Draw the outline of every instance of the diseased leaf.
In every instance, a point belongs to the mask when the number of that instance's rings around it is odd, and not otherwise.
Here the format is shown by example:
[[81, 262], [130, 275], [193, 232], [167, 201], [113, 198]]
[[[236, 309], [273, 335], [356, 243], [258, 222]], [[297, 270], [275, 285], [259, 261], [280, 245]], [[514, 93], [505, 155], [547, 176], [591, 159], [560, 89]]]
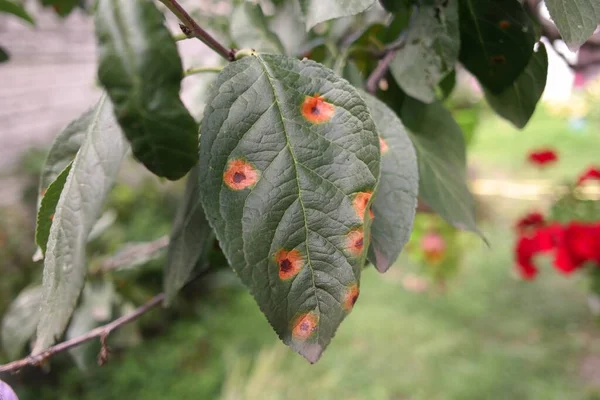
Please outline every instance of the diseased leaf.
[[546, 83], [548, 68], [548, 57], [544, 44], [540, 42], [538, 51], [533, 55], [527, 67], [522, 73], [517, 80], [512, 83], [508, 88], [501, 93], [496, 95], [485, 89], [485, 96], [487, 101], [497, 114], [510, 121], [518, 128], [524, 128], [535, 111], [536, 106], [544, 91]]
[[591, 36], [600, 24], [600, 3], [596, 0], [545, 0], [545, 3], [552, 18], [560, 32], [563, 39], [571, 51], [576, 51]]
[[374, 124], [364, 101], [352, 86], [321, 65], [312, 61], [265, 54], [253, 54], [229, 65], [221, 72], [211, 91], [203, 119], [200, 150], [200, 198], [208, 219], [230, 264], [253, 294], [260, 307], [281, 339], [311, 362], [316, 362], [357, 298], [360, 273], [365, 260], [370, 228], [368, 208], [372, 202], [363, 200], [374, 192], [379, 174], [379, 146]]
[[33, 25], [36, 25], [33, 19], [27, 11], [19, 4], [13, 1], [9, 0], [0, 0], [0, 13], [5, 12], [3, 13], [8, 13], [20, 18], [25, 21]]
[[458, 0], [427, 0], [416, 10], [406, 38], [406, 45], [398, 51], [396, 57], [389, 67], [398, 85], [409, 95], [424, 102], [429, 103], [435, 100], [436, 89], [438, 85], [454, 68], [459, 54], [460, 44], [458, 9]]
[[193, 273], [199, 273], [210, 266], [207, 261], [209, 253], [215, 241], [215, 236], [206, 219], [200, 200], [200, 188], [198, 167], [193, 167], [188, 176], [183, 201], [179, 207], [172, 231], [168, 249], [167, 263], [165, 265], [165, 273], [164, 282], [167, 304], [171, 303], [181, 288], [193, 277]]
[[374, 216], [371, 231], [371, 243], [368, 254], [368, 258], [380, 272], [385, 272], [396, 260], [404, 246], [408, 241], [411, 233], [416, 210], [419, 187], [419, 175], [415, 150], [406, 130], [403, 124], [393, 111], [384, 103], [369, 94], [360, 92], [368, 106], [379, 133], [381, 154], [381, 176], [372, 209]]
[[317, 24], [328, 20], [355, 15], [360, 13], [366, 10], [374, 4], [375, 0], [298, 0], [300, 5], [301, 12], [304, 17], [307, 31]]
[[2, 321], [2, 345], [5, 352], [10, 359], [15, 359], [20, 355], [28, 341], [33, 337], [39, 320], [39, 312], [42, 295], [42, 286], [34, 286], [23, 290], [12, 303], [5, 314]]
[[58, 176], [55, 181], [51, 183], [42, 198], [39, 210], [37, 214], [37, 220], [35, 237], [36, 243], [42, 251], [44, 255], [46, 251], [46, 247], [56, 207], [65, 184], [66, 180], [71, 168], [72, 164], [69, 164]]
[[230, 25], [230, 33], [232, 38], [239, 48], [250, 48], [266, 52], [277, 53], [284, 53], [284, 49], [278, 37], [274, 33], [269, 30], [268, 23], [260, 5], [248, 2], [243, 2], [234, 8]]
[[95, 109], [82, 145], [73, 162], [57, 206], [50, 232], [44, 264], [43, 283], [44, 289], [41, 312], [41, 317], [37, 330], [37, 340], [32, 353], [38, 353], [54, 343], [62, 334], [70, 319], [83, 286], [87, 270], [86, 259], [86, 248], [87, 238], [101, 210], [105, 198], [116, 177], [121, 162], [128, 150], [128, 146], [114, 118], [112, 107], [106, 95], [103, 95]]
[[98, 76], [114, 105], [116, 117], [131, 145], [134, 155], [154, 174], [172, 180], [181, 179], [197, 162], [198, 136], [197, 124], [181, 101], [179, 94], [183, 71], [175, 43], [164, 23], [163, 15], [150, 0], [99, 0], [95, 15], [96, 33], [99, 44], [99, 63]]
[[467, 185], [466, 176], [466, 157], [464, 138], [460, 128], [446, 109], [438, 102], [427, 104], [422, 103], [407, 96], [402, 106], [402, 121], [411, 132], [411, 138], [416, 149], [419, 168], [419, 196], [442, 217], [456, 227], [479, 233], [476, 223], [474, 201]]
[[496, 94], [500, 93], [512, 84], [519, 76], [528, 64], [533, 51], [536, 35], [533, 24], [526, 11], [518, 0], [459, 0], [461, 41], [460, 60], [463, 64], [487, 89]]

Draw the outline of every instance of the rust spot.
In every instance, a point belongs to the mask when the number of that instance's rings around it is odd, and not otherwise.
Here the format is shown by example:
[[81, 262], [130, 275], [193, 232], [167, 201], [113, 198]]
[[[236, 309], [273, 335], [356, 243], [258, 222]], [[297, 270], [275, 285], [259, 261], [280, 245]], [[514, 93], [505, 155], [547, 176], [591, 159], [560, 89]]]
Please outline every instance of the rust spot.
[[511, 25], [511, 23], [509, 21], [505, 20], [501, 20], [499, 23], [499, 27], [504, 30], [505, 29], [509, 28]]
[[369, 209], [369, 214], [371, 219], [374, 219], [375, 217], [372, 207], [372, 205]]
[[347, 246], [348, 250], [352, 255], [357, 256], [361, 255], [364, 247], [364, 234], [361, 227], [360, 229], [350, 231], [347, 235]]
[[292, 334], [295, 340], [305, 340], [309, 338], [316, 330], [318, 325], [318, 316], [313, 312], [309, 312], [301, 315], [294, 321], [292, 330]]
[[255, 185], [258, 180], [258, 171], [249, 163], [240, 159], [236, 159], [229, 162], [227, 167], [223, 175], [223, 180], [228, 187], [234, 190], [242, 190]]
[[289, 279], [297, 275], [304, 265], [304, 261], [300, 252], [295, 249], [288, 251], [282, 249], [277, 252], [275, 256], [275, 260], [279, 267], [279, 278], [283, 280]]
[[389, 148], [386, 142], [380, 137], [379, 136], [380, 150], [381, 154], [383, 154], [387, 152]]
[[359, 288], [357, 284], [354, 284], [346, 288], [346, 291], [344, 295], [344, 300], [343, 307], [348, 311], [352, 309], [358, 298], [359, 294]]
[[42, 197], [46, 194], [47, 190], [48, 189], [42, 189], [40, 193], [40, 197]]
[[491, 62], [494, 64], [504, 64], [506, 63], [506, 59], [505, 56], [501, 55], [496, 55], [491, 58]]
[[51, 214], [49, 218], [51, 219], [49, 220], [53, 220], [54, 219], [54, 215], [56, 214]]
[[331, 119], [335, 111], [335, 107], [331, 104], [325, 101], [323, 97], [317, 93], [313, 96], [307, 96], [302, 104], [301, 108], [301, 112], [304, 118], [310, 122], [315, 124], [325, 122]]
[[372, 192], [358, 192], [355, 196], [353, 202], [353, 207], [357, 214], [361, 219], [364, 219], [364, 216], [367, 205], [372, 195]]

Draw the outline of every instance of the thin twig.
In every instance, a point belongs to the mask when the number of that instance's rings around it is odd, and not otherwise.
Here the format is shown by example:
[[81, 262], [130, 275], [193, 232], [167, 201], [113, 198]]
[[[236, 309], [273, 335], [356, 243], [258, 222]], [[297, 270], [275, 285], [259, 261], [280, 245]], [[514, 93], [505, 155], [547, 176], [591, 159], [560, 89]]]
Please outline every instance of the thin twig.
[[100, 327], [94, 329], [82, 335], [56, 345], [47, 349], [41, 353], [35, 355], [31, 355], [23, 359], [12, 362], [4, 365], [0, 365], [0, 373], [16, 372], [27, 366], [36, 366], [57, 353], [63, 352], [96, 338], [102, 338], [103, 350], [102, 354], [107, 354], [106, 339], [111, 332], [135, 320], [144, 314], [162, 303], [165, 297], [165, 293], [160, 293], [131, 313], [121, 317], [112, 322]]
[[220, 72], [223, 68], [222, 66], [214, 66], [210, 67], [195, 67], [187, 69], [183, 75], [188, 76], [201, 73], [208, 73], [212, 72], [216, 73]]
[[153, 258], [156, 255], [163, 249], [168, 246], [169, 240], [169, 236], [164, 236], [151, 242], [140, 243], [132, 245], [128, 245], [122, 250], [116, 254], [104, 260], [100, 265], [100, 270], [106, 271], [107, 270], [113, 270], [123, 266], [134, 264], [140, 260]]
[[196, 37], [228, 61], [234, 61], [234, 51], [231, 49], [229, 50], [215, 39], [206, 31], [198, 25], [198, 24], [180, 4], [175, 0], [159, 0], [183, 23], [182, 32], [188, 36]]
[[377, 66], [373, 71], [369, 77], [366, 83], [366, 88], [369, 93], [374, 94], [376, 93], [379, 83], [387, 72], [391, 63], [394, 59], [396, 55], [396, 50], [393, 50], [386, 53], [384, 57], [380, 60]]

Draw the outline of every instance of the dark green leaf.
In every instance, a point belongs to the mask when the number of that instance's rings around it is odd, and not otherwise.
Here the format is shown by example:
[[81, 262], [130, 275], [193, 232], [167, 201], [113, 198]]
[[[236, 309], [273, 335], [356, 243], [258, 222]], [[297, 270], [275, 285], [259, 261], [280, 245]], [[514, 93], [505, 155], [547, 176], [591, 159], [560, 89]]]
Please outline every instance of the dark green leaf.
[[4, 48], [0, 46], [0, 63], [2, 63], [6, 62], [10, 59], [10, 55], [9, 54]]
[[209, 253], [215, 243], [215, 236], [206, 219], [200, 200], [200, 191], [198, 167], [194, 167], [188, 175], [184, 197], [177, 214], [173, 227], [169, 244], [167, 262], [165, 266], [165, 275], [164, 282], [167, 305], [173, 300], [181, 288], [192, 278], [194, 273], [200, 273], [209, 266], [207, 260]]
[[86, 245], [88, 236], [102, 208], [104, 200], [116, 177], [121, 162], [128, 150], [128, 146], [114, 118], [113, 109], [106, 95], [103, 95], [95, 109], [81, 147], [74, 160], [56, 208], [49, 236], [44, 264], [43, 285], [44, 289], [40, 320], [37, 330], [37, 339], [33, 353], [38, 353], [54, 343], [62, 334], [70, 319], [83, 286], [87, 270], [86, 259]]
[[560, 32], [563, 39], [568, 46], [572, 51], [576, 51], [594, 32], [600, 24], [600, 3], [596, 0], [546, 0], [545, 3], [552, 18]]
[[419, 196], [441, 216], [454, 226], [479, 233], [476, 224], [475, 216], [474, 201], [466, 182], [466, 159], [464, 138], [460, 128], [446, 109], [438, 102], [427, 104], [422, 103], [407, 96], [402, 106], [402, 121], [412, 133], [411, 137], [417, 152], [419, 168]]
[[519, 76], [528, 64], [531, 56], [536, 38], [534, 27], [528, 15], [518, 0], [459, 0], [460, 8], [460, 20], [461, 42], [460, 60], [463, 64], [487, 89], [496, 94], [500, 93], [512, 84]]
[[435, 100], [436, 89], [441, 80], [453, 70], [459, 54], [460, 44], [458, 9], [458, 0], [448, 0], [442, 3], [434, 0], [428, 0], [421, 5], [414, 16], [407, 33], [406, 45], [400, 49], [390, 67], [392, 74], [399, 85], [407, 94], [424, 102], [429, 103]]
[[233, 11], [230, 27], [230, 33], [232, 38], [239, 48], [250, 48], [266, 52], [277, 53], [284, 53], [283, 47], [279, 39], [274, 33], [269, 30], [268, 23], [264, 15], [260, 5], [248, 2], [245, 2], [235, 7]]
[[81, 0], [40, 0], [44, 6], [51, 6], [54, 10], [59, 16], [64, 17], [68, 15], [79, 5]]
[[132, 146], [133, 153], [153, 174], [173, 180], [183, 177], [197, 162], [198, 135], [196, 123], [179, 98], [179, 93], [183, 71], [175, 43], [164, 23], [163, 15], [150, 0], [99, 0], [96, 14], [96, 32], [99, 43], [99, 79], [113, 102], [117, 119]]
[[389, 12], [394, 13], [401, 13], [406, 12], [411, 9], [415, 0], [380, 0], [381, 5]]
[[42, 286], [34, 286], [23, 290], [11, 304], [5, 314], [2, 321], [2, 345], [5, 352], [11, 360], [18, 357], [27, 343], [34, 335], [39, 319], [40, 302], [42, 297]]
[[66, 168], [59, 174], [55, 181], [50, 184], [44, 194], [41, 200], [37, 216], [37, 222], [35, 235], [36, 243], [41, 249], [43, 254], [45, 254], [47, 242], [49, 237], [50, 231], [56, 208], [58, 202], [66, 181], [68, 175], [70, 171], [72, 164], [68, 164]]
[[506, 90], [499, 94], [495, 94], [485, 89], [485, 96], [487, 101], [496, 113], [513, 123], [517, 128], [524, 128], [533, 114], [537, 104], [543, 93], [545, 88], [548, 68], [548, 57], [544, 44], [540, 42], [538, 51], [533, 55], [527, 67], [522, 73], [517, 80], [512, 83]]
[[33, 25], [36, 25], [33, 19], [25, 9], [21, 5], [10, 0], [0, 0], [0, 13], [5, 12], [3, 13], [8, 13], [16, 16], [28, 22]]
[[452, 70], [439, 84], [439, 89], [441, 92], [441, 100], [446, 100], [453, 92], [456, 85], [456, 70]]
[[361, 92], [369, 108], [381, 139], [381, 174], [376, 196], [372, 207], [374, 215], [371, 231], [371, 244], [369, 248], [368, 258], [380, 272], [385, 272], [396, 260], [410, 236], [415, 215], [419, 185], [419, 177], [416, 154], [413, 145], [403, 124], [393, 111], [384, 103], [369, 94]]
[[344, 17], [356, 15], [366, 10], [374, 4], [375, 0], [298, 0], [300, 5], [300, 9], [305, 20], [306, 30], [310, 29], [319, 23], [329, 20]]
[[351, 307], [357, 293], [360, 273], [365, 260], [370, 228], [369, 214], [359, 211], [371, 202], [355, 207], [355, 200], [373, 192], [379, 175], [379, 149], [376, 129], [364, 101], [349, 83], [315, 62], [273, 55], [254, 54], [227, 66], [220, 74], [212, 90], [203, 118], [200, 151], [200, 197], [208, 219], [230, 264], [253, 294], [260, 307], [281, 339], [313, 363], [318, 359]]

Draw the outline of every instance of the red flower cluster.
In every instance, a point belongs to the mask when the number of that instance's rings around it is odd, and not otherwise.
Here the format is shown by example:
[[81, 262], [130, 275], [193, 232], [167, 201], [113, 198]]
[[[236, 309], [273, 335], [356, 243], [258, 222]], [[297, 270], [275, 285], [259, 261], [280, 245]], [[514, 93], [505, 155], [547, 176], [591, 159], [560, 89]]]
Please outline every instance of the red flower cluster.
[[540, 150], [533, 151], [528, 154], [527, 160], [531, 163], [538, 166], [542, 167], [555, 162], [558, 161], [558, 155], [554, 150], [550, 149], [538, 149]]
[[598, 167], [591, 167], [581, 175], [578, 180], [577, 184], [580, 185], [587, 181], [592, 180], [600, 180], [600, 168]]
[[520, 236], [515, 249], [517, 266], [522, 278], [530, 280], [534, 278], [538, 272], [533, 262], [534, 257], [539, 253], [554, 252], [554, 266], [562, 273], [569, 274], [591, 261], [600, 267], [600, 222], [591, 223], [571, 222], [565, 226], [557, 223], [546, 224], [539, 213], [533, 213], [520, 220], [517, 226]]

